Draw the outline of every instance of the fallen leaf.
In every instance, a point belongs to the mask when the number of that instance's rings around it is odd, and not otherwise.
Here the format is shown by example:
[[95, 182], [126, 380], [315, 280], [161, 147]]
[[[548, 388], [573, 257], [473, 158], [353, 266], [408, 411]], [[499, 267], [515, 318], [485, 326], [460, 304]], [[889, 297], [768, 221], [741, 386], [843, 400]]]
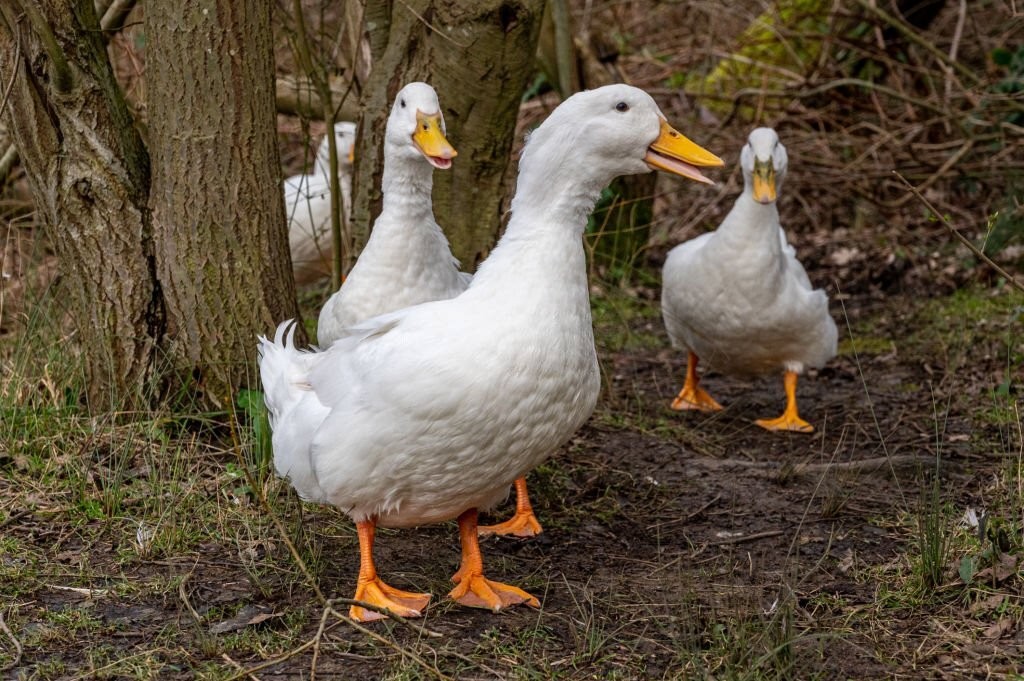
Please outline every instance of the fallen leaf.
[[997, 639], [1001, 638], [1012, 630], [1013, 626], [1013, 622], [1012, 618], [1004, 617], [994, 624], [988, 627], [983, 633], [983, 637], [989, 639]]
[[253, 604], [245, 605], [234, 617], [212, 625], [209, 630], [211, 634], [220, 634], [235, 631], [258, 624], [273, 618], [280, 617], [282, 613], [274, 613], [269, 607]]
[[837, 567], [840, 572], [845, 574], [847, 572], [855, 565], [855, 556], [852, 549], [847, 549], [838, 563]]
[[1006, 597], [1002, 594], [997, 594], [978, 601], [972, 604], [969, 608], [969, 612], [973, 615], [977, 615], [997, 610], [1002, 604]]
[[999, 558], [999, 562], [994, 566], [987, 567], [977, 572], [974, 576], [975, 581], [985, 583], [990, 583], [994, 579], [996, 584], [1000, 584], [1016, 574], [1018, 569], [1019, 559], [1016, 555], [1002, 553]]

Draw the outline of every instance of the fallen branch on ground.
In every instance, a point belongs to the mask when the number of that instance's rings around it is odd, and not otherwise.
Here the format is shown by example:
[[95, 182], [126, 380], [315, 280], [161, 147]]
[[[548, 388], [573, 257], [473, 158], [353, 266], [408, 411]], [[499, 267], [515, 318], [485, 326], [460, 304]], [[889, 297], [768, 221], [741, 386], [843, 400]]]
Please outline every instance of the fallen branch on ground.
[[691, 462], [704, 468], [717, 469], [745, 469], [766, 477], [793, 477], [798, 476], [842, 473], [871, 474], [883, 470], [911, 467], [921, 465], [934, 465], [935, 457], [915, 454], [909, 455], [886, 456], [847, 462], [821, 463], [800, 463], [794, 464], [758, 461], [747, 461], [732, 459], [699, 459]]

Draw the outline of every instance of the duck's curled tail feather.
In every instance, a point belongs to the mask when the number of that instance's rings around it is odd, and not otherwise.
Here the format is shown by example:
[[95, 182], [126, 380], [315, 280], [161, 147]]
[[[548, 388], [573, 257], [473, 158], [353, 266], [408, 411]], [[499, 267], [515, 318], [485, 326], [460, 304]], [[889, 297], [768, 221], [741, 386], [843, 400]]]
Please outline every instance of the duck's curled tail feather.
[[258, 339], [259, 368], [272, 431], [275, 469], [280, 476], [289, 478], [301, 497], [308, 500], [321, 501], [323, 496], [310, 460], [310, 445], [314, 434], [329, 412], [320, 402], [309, 383], [308, 370], [318, 353], [300, 350], [295, 347], [294, 336], [297, 323], [294, 319], [279, 324], [272, 341], [263, 336]]

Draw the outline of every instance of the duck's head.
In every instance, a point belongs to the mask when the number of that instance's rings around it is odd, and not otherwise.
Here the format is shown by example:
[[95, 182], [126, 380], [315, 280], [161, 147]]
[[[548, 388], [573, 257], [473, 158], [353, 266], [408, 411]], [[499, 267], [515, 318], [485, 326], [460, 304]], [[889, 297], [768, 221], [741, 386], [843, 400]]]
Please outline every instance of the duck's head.
[[[352, 122], [336, 122], [334, 130], [340, 172], [350, 172], [354, 161], [354, 153], [356, 137], [356, 124]], [[329, 140], [326, 134], [318, 149], [317, 156], [317, 164], [325, 176], [329, 171]]]
[[743, 171], [746, 190], [751, 192], [755, 200], [763, 204], [773, 203], [776, 199], [786, 172], [787, 164], [787, 154], [776, 133], [772, 128], [763, 127], [753, 130], [749, 135], [747, 144], [743, 148], [741, 154], [741, 167]]
[[409, 159], [423, 158], [433, 166], [440, 169], [450, 168], [457, 153], [446, 138], [446, 128], [436, 92], [431, 86], [421, 82], [414, 82], [403, 87], [396, 96], [386, 127], [386, 141], [395, 153]]
[[691, 141], [670, 126], [654, 100], [644, 91], [628, 85], [616, 84], [574, 94], [565, 100], [531, 136], [524, 153], [523, 162], [528, 162], [530, 155], [542, 148], [560, 147], [568, 152], [567, 159], [557, 165], [576, 174], [585, 174], [602, 187], [619, 175], [643, 174], [658, 169], [700, 182], [714, 184], [698, 168], [724, 165], [720, 158]]

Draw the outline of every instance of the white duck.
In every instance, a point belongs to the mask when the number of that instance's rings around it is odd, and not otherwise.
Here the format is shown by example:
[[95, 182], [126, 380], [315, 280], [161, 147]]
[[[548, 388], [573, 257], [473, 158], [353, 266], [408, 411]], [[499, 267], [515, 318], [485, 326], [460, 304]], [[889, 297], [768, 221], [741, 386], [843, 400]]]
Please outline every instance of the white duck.
[[749, 136], [740, 156], [745, 188], [718, 229], [672, 248], [663, 267], [662, 312], [672, 345], [689, 351], [685, 384], [671, 405], [674, 410], [720, 411], [721, 407], [700, 385], [696, 369], [699, 358], [727, 374], [752, 375], [783, 370], [787, 405], [779, 418], [756, 420], [757, 425], [773, 431], [813, 432], [813, 426], [799, 417], [795, 393], [798, 375], [807, 367], [821, 367], [836, 354], [837, 328], [829, 313], [826, 293], [814, 289], [780, 225], [776, 199], [787, 169], [787, 154], [774, 129], [758, 127]]
[[[382, 211], [375, 222], [368, 242], [342, 286], [324, 305], [319, 316], [317, 341], [321, 347], [327, 347], [343, 334], [345, 328], [369, 318], [416, 304], [455, 297], [467, 288], [473, 275], [459, 271], [459, 264], [432, 212], [432, 168], [447, 169], [457, 153], [446, 140], [446, 127], [436, 92], [426, 83], [411, 83], [403, 88], [396, 97], [385, 129]], [[543, 530], [533, 511], [525, 478], [514, 481], [517, 494], [516, 511], [511, 519], [496, 525], [479, 527], [481, 534], [534, 536]]]
[[[334, 504], [350, 515], [357, 525], [361, 557], [355, 598], [379, 605], [405, 616], [418, 616], [430, 597], [394, 589], [378, 578], [372, 555], [375, 526], [404, 527], [458, 518], [463, 557], [450, 596], [461, 604], [495, 610], [517, 603], [540, 604], [522, 589], [485, 579], [477, 535], [477, 511], [503, 500], [511, 483], [548, 457], [587, 419], [596, 404], [600, 383], [591, 319], [582, 232], [602, 188], [618, 175], [641, 173], [659, 168], [700, 181], [708, 181], [694, 165], [722, 165], [720, 160], [670, 128], [650, 95], [630, 86], [614, 85], [574, 95], [561, 104], [531, 136], [522, 155], [517, 191], [506, 232], [464, 293], [451, 299], [427, 303], [377, 317], [350, 328], [325, 351], [312, 353], [295, 350], [287, 322], [278, 328], [274, 341], [260, 338], [260, 370], [272, 423], [275, 466], [305, 499]], [[362, 621], [379, 615], [354, 606], [351, 616]]]
[[434, 168], [448, 169], [457, 153], [447, 140], [444, 120], [436, 92], [427, 83], [415, 82], [404, 86], [396, 96], [385, 130], [382, 184], [382, 211], [374, 223], [368, 242], [339, 290], [330, 297], [321, 310], [318, 323], [317, 341], [320, 347], [327, 348], [352, 325], [374, 316], [413, 305], [454, 297], [467, 288], [471, 275], [459, 271], [459, 263], [452, 255], [448, 242], [432, 213], [432, 178]]
[[[326, 134], [318, 149], [313, 173], [306, 175], [297, 175], [287, 178], [283, 185], [293, 274], [298, 285], [310, 284], [331, 275], [331, 194], [329, 164], [329, 141]], [[356, 125], [350, 122], [338, 122], [334, 126], [338, 163], [338, 171], [342, 213], [347, 219], [351, 209], [351, 191]]]

